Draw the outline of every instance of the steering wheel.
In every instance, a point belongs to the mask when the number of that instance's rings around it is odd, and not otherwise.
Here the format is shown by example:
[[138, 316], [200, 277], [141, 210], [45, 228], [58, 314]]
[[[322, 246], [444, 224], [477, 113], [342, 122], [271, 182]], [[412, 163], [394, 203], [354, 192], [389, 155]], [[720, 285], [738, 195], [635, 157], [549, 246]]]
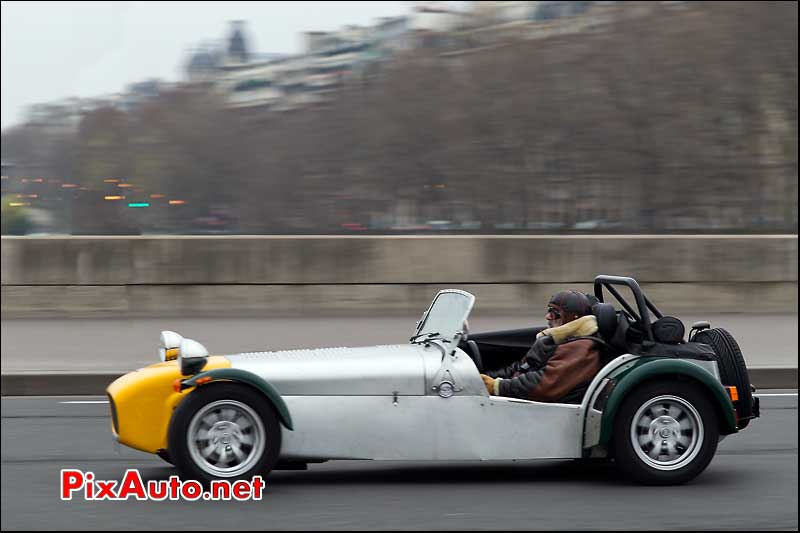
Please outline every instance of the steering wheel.
[[483, 373], [484, 370], [479, 348], [476, 342], [472, 340], [467, 340], [468, 353], [469, 357], [472, 359], [480, 373]]

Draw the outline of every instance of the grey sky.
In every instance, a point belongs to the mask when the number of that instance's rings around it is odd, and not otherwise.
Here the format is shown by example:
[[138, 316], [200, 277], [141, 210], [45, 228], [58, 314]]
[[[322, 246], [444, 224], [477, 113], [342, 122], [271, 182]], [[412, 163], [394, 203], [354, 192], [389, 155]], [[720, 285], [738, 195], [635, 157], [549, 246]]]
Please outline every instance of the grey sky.
[[227, 35], [229, 21], [239, 19], [248, 21], [248, 36], [254, 51], [265, 53], [291, 53], [301, 51], [301, 32], [315, 30], [333, 30], [347, 24], [371, 24], [376, 17], [406, 14], [411, 10], [408, 2], [106, 2], [2, 2], [2, 129], [23, 120], [26, 106], [72, 96], [89, 97], [121, 91], [129, 83], [154, 78], [174, 81], [179, 79], [187, 50], [203, 41], [220, 40]]

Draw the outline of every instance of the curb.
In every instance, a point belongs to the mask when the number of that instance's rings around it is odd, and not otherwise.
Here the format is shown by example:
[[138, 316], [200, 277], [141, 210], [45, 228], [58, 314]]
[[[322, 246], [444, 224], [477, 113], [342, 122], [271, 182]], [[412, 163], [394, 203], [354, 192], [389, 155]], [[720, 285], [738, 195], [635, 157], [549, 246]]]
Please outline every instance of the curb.
[[[124, 374], [123, 372], [19, 372], [15, 373], [3, 373], [0, 382], [0, 396], [83, 396], [104, 395], [106, 387], [112, 382]], [[747, 369], [752, 383], [757, 389], [798, 389], [798, 368], [763, 367]]]

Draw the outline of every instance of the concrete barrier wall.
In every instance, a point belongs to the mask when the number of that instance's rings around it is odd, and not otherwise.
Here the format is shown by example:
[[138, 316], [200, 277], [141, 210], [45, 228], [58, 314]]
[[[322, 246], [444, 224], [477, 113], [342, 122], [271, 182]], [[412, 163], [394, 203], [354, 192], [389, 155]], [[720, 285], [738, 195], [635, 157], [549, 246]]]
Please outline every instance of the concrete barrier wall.
[[669, 312], [696, 311], [797, 312], [797, 235], [773, 236], [436, 236], [290, 237], [262, 236], [210, 237], [2, 237], [2, 311], [5, 316], [36, 314], [93, 314], [97, 313], [191, 315], [229, 313], [280, 315], [339, 312], [416, 312], [442, 287], [462, 287], [479, 297], [476, 310], [516, 312], [529, 309], [534, 301], [537, 309], [555, 291], [566, 286], [590, 290], [593, 277], [602, 273], [636, 277], [657, 305]]
[[584, 236], [413, 237], [194, 237], [2, 238], [2, 285], [250, 284], [435, 283], [535, 283], [586, 282], [600, 272], [627, 273], [642, 282], [797, 282], [797, 236], [716, 237]]

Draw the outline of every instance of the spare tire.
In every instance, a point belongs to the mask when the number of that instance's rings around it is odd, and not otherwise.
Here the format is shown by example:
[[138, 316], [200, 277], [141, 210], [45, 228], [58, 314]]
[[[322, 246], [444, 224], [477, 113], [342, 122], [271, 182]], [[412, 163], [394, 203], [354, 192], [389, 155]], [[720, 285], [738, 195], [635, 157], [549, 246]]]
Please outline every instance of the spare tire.
[[728, 386], [736, 386], [739, 399], [733, 403], [737, 413], [739, 429], [744, 429], [749, 423], [753, 415], [753, 398], [751, 386], [745, 362], [739, 346], [733, 337], [727, 330], [719, 328], [700, 331], [694, 336], [693, 341], [710, 345], [715, 353], [722, 384]]

